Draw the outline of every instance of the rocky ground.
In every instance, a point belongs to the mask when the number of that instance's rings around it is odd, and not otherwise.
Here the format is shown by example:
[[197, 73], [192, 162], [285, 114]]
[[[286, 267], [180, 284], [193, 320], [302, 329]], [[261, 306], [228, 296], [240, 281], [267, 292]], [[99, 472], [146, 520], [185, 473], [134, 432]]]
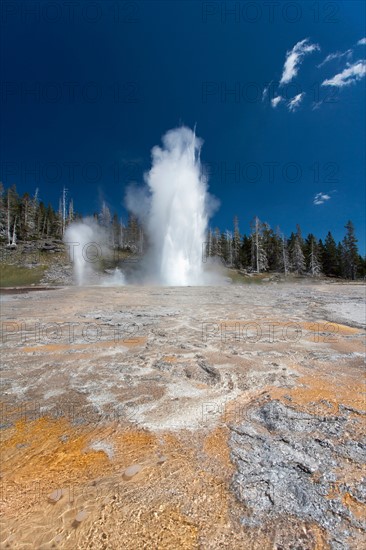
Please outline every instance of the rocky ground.
[[315, 283], [293, 284], [231, 285], [220, 287], [149, 288], [145, 287], [71, 287], [2, 296], [3, 359], [2, 364], [3, 413], [2, 418], [2, 548], [128, 549], [145, 548], [345, 549], [364, 548], [366, 499], [364, 419], [365, 405], [363, 361], [365, 338], [364, 285]]

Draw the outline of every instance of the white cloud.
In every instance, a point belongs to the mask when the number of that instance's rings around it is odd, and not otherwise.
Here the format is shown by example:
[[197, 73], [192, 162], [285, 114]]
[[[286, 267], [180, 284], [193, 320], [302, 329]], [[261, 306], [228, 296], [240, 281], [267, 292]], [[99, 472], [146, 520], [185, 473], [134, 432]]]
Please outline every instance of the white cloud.
[[352, 51], [353, 50], [349, 49], [343, 52], [335, 52], [328, 55], [327, 56], [321, 63], [317, 65], [317, 68], [320, 68], [327, 63], [335, 59], [339, 59], [346, 56], [349, 57], [353, 56], [352, 55]]
[[299, 106], [305, 95], [306, 95], [305, 92], [302, 92], [293, 97], [287, 104], [289, 111], [294, 112]]
[[281, 96], [277, 96], [271, 100], [272, 107], [275, 108], [276, 108], [278, 104], [282, 101], [283, 101], [283, 97]]
[[366, 37], [361, 39], [357, 42], [357, 45], [366, 45]]
[[287, 84], [297, 75], [299, 66], [304, 56], [317, 50], [321, 50], [318, 44], [313, 44], [309, 43], [309, 39], [306, 38], [295, 45], [291, 50], [286, 52], [286, 60], [284, 65], [283, 72], [280, 82], [280, 85]]
[[269, 95], [270, 89], [272, 85], [273, 81], [270, 81], [264, 88], [262, 94], [262, 102], [264, 102], [267, 98]]
[[320, 192], [321, 193], [317, 193], [314, 197], [313, 202], [314, 205], [320, 205], [327, 201], [331, 199], [331, 196], [327, 194]]
[[317, 102], [313, 102], [312, 105], [312, 110], [315, 111], [313, 110], [318, 110], [321, 106], [323, 104], [323, 100], [321, 100]]
[[359, 80], [363, 78], [366, 74], [366, 60], [360, 60], [351, 65], [348, 64], [346, 69], [332, 77], [331, 79], [327, 79], [322, 82], [322, 86], [326, 86], [343, 87], [350, 85]]

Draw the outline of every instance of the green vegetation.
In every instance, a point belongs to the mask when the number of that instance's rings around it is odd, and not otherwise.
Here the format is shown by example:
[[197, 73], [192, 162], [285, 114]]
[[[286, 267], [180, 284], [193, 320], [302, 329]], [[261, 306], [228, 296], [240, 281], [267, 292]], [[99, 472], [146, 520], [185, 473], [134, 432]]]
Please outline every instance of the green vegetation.
[[219, 257], [227, 267], [239, 270], [244, 269], [258, 278], [259, 274], [281, 273], [285, 275], [317, 277], [323, 275], [354, 280], [366, 278], [366, 258], [361, 256], [358, 251], [357, 240], [352, 222], [348, 221], [345, 227], [346, 233], [343, 241], [337, 244], [329, 231], [324, 243], [311, 233], [304, 239], [299, 225], [297, 225], [296, 233], [292, 232], [288, 239], [278, 227], [275, 232], [267, 223], [263, 222], [256, 217], [252, 220], [250, 236], [240, 234], [237, 217], [234, 217], [234, 231], [221, 232], [217, 227], [214, 231], [209, 230], [206, 245], [206, 256]]
[[264, 278], [268, 277], [268, 275], [263, 273], [258, 275], [256, 274], [250, 277], [239, 272], [239, 271], [227, 269], [227, 276], [231, 279], [234, 284], [261, 284], [263, 279]]
[[46, 266], [38, 266], [33, 268], [29, 268], [12, 265], [0, 264], [0, 287], [11, 287], [24, 286], [35, 285], [39, 284], [42, 278], [46, 268]]

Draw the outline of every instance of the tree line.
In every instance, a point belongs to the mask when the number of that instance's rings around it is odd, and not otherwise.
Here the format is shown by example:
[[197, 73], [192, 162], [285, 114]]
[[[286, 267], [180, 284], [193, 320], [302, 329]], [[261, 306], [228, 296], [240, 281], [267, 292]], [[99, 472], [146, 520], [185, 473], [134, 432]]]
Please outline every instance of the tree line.
[[274, 231], [267, 222], [262, 222], [256, 215], [251, 222], [249, 235], [241, 235], [238, 220], [235, 216], [233, 231], [222, 232], [217, 228], [213, 231], [209, 230], [206, 245], [206, 256], [221, 257], [225, 264], [232, 267], [258, 273], [265, 272], [281, 272], [285, 274], [294, 273], [300, 275], [310, 275], [314, 277], [322, 275], [351, 279], [362, 278], [366, 277], [366, 258], [359, 254], [353, 221], [348, 221], [345, 226], [345, 235], [342, 241], [337, 243], [329, 230], [324, 240], [318, 239], [311, 233], [303, 238], [300, 226], [288, 237], [283, 234], [278, 226]]
[[[46, 205], [39, 197], [38, 189], [31, 195], [25, 192], [21, 197], [18, 193], [15, 184], [6, 190], [0, 181], [0, 242], [9, 248], [16, 248], [19, 242], [26, 242], [44, 239], [51, 239], [62, 240], [67, 227], [71, 222], [81, 220], [82, 216], [74, 210], [74, 200], [68, 196], [68, 191], [65, 187], [61, 190], [58, 209], [54, 209], [50, 203]], [[138, 245], [141, 250], [142, 228], [135, 217], [130, 213], [126, 226], [117, 214], [111, 215], [110, 210], [104, 201], [99, 212], [95, 212], [92, 216], [97, 224], [105, 229], [110, 246], [125, 249], [134, 249]]]
[[[269, 272], [294, 273], [300, 275], [310, 275], [314, 277], [321, 275], [351, 279], [366, 277], [366, 258], [359, 254], [354, 227], [350, 220], [345, 226], [345, 235], [342, 241], [337, 243], [329, 230], [324, 240], [318, 239], [311, 233], [303, 238], [300, 226], [287, 238], [278, 227], [274, 230], [256, 216], [251, 222], [249, 235], [240, 233], [238, 218], [234, 217], [233, 230], [223, 232], [218, 229], [209, 229], [204, 249], [207, 257], [219, 257], [226, 266], [258, 273]], [[38, 190], [32, 195], [25, 193], [20, 197], [14, 185], [6, 190], [0, 182], [0, 242], [11, 248], [16, 248], [18, 242], [24, 242], [42, 239], [62, 239], [66, 228], [72, 222], [81, 219], [81, 215], [75, 211], [73, 201], [69, 196], [66, 187], [61, 190], [58, 210], [40, 200]], [[148, 241], [141, 225], [131, 212], [125, 225], [115, 212], [114, 216], [104, 201], [100, 211], [93, 214], [94, 219], [105, 231], [111, 247], [142, 252]]]

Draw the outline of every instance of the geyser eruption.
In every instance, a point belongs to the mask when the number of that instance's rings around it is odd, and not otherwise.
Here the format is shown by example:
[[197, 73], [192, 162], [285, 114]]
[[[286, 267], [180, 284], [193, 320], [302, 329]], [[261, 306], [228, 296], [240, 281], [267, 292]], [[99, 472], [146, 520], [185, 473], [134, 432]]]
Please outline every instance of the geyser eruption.
[[76, 222], [70, 225], [66, 230], [64, 237], [64, 241], [68, 245], [70, 258], [73, 263], [74, 273], [77, 284], [80, 286], [88, 283], [91, 270], [90, 260], [87, 249], [95, 240], [95, 234], [96, 230], [95, 225], [91, 219], [86, 219], [82, 222]]
[[[147, 259], [149, 275], [160, 284], [171, 286], [200, 285], [207, 282], [203, 268], [203, 258], [209, 211], [215, 203], [207, 191], [207, 186], [200, 163], [200, 151], [202, 142], [190, 128], [182, 127], [168, 132], [162, 137], [163, 147], [156, 146], [152, 150], [152, 168], [145, 176], [149, 194], [147, 201], [136, 200], [136, 190], [130, 190], [127, 195], [127, 205], [145, 224], [151, 246]], [[141, 191], [138, 196], [141, 200]]]
[[[126, 201], [128, 209], [136, 215], [144, 226], [149, 248], [139, 267], [146, 283], [173, 286], [198, 285], [223, 282], [222, 277], [205, 271], [204, 266], [206, 232], [209, 217], [219, 203], [207, 192], [207, 185], [200, 161], [200, 150], [203, 143], [190, 128], [182, 127], [167, 132], [162, 139], [163, 147], [156, 146], [152, 150], [152, 167], [145, 177], [146, 186], [141, 188], [131, 187], [127, 190]], [[108, 240], [108, 227], [103, 227], [90, 217], [80, 222], [75, 222], [66, 229], [64, 240], [68, 244], [77, 284], [82, 285], [96, 283], [98, 260], [111, 254], [112, 249]], [[111, 275], [99, 277], [99, 284], [117, 286], [125, 284], [124, 273], [117, 267]], [[132, 272], [132, 279], [141, 281], [141, 277], [135, 268]]]
[[81, 286], [85, 285], [98, 283], [107, 286], [121, 286], [125, 284], [124, 276], [121, 271], [117, 268], [108, 274], [101, 275], [98, 271], [98, 266], [103, 259], [108, 259], [111, 255], [110, 248], [108, 245], [108, 236], [104, 228], [98, 225], [93, 218], [86, 218], [82, 221], [73, 223], [65, 230], [64, 241], [68, 248], [70, 258], [73, 264], [74, 275], [77, 285]]
[[192, 131], [186, 128], [167, 132], [163, 139], [164, 148], [156, 147], [152, 150], [153, 165], [147, 177], [147, 182], [152, 194], [150, 215], [148, 225], [148, 232], [152, 242], [158, 270], [159, 281], [163, 284], [175, 286], [194, 285], [202, 283], [202, 259], [207, 223], [207, 217], [205, 213], [205, 202], [206, 186], [201, 175], [199, 155], [201, 142]]

